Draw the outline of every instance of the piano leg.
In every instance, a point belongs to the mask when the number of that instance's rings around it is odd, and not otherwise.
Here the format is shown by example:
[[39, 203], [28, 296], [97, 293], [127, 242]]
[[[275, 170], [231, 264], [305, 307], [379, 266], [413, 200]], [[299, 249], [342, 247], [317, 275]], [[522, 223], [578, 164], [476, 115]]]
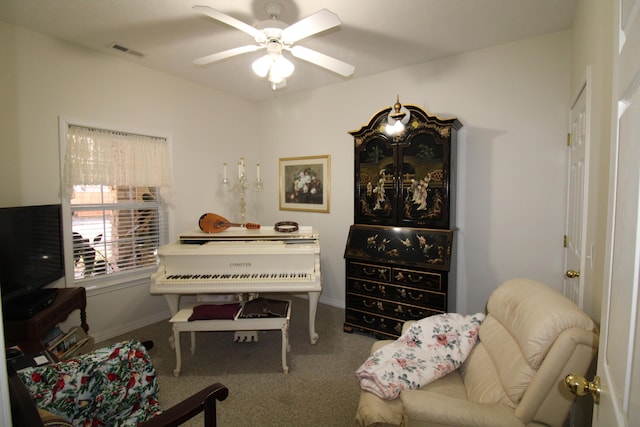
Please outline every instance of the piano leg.
[[[180, 334], [180, 330], [178, 326], [174, 325], [173, 328], [173, 335], [170, 339], [170, 343], [172, 340], [174, 344], [171, 348], [175, 348], [176, 358], [176, 366], [173, 372], [174, 376], [177, 377], [179, 376], [181, 368], [181, 357]], [[193, 346], [193, 340], [192, 343]]]
[[[180, 299], [181, 295], [177, 294], [164, 294], [164, 296], [170, 309], [171, 317], [173, 317], [179, 310]], [[168, 337], [170, 348], [174, 349], [176, 344], [174, 335]], [[179, 364], [177, 368], [178, 374], [175, 373], [173, 374], [177, 376], [179, 373]], [[179, 361], [179, 355], [178, 358]], [[178, 344], [179, 346], [179, 341]]]
[[311, 344], [316, 344], [318, 339], [318, 335], [315, 330], [315, 322], [317, 307], [320, 295], [320, 292], [308, 292], [309, 304], [309, 328], [310, 340]]

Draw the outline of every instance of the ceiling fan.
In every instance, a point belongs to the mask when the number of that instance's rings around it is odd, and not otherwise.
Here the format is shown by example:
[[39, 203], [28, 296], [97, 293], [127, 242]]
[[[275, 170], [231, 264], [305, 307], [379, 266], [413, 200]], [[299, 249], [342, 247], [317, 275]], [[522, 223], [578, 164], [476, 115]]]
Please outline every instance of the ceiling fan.
[[269, 2], [264, 6], [270, 19], [259, 23], [255, 28], [233, 17], [207, 6], [194, 5], [193, 9], [212, 18], [242, 31], [254, 38], [257, 44], [241, 46], [202, 57], [192, 61], [197, 65], [204, 65], [241, 54], [252, 52], [265, 48], [267, 53], [252, 64], [253, 71], [261, 77], [267, 77], [273, 90], [286, 86], [286, 78], [293, 73], [294, 65], [281, 54], [283, 50], [290, 51], [293, 56], [329, 70], [340, 75], [347, 77], [353, 74], [355, 67], [349, 64], [319, 52], [294, 44], [299, 41], [332, 28], [339, 26], [341, 22], [337, 15], [327, 9], [323, 9], [291, 25], [279, 21], [279, 17], [282, 11], [282, 5], [276, 2]]

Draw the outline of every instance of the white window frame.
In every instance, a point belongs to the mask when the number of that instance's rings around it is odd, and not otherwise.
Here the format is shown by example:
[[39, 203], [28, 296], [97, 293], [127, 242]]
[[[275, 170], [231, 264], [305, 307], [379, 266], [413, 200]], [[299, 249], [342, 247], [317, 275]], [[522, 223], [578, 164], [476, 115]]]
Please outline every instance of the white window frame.
[[[65, 186], [64, 179], [65, 157], [67, 141], [67, 137], [69, 126], [76, 126], [108, 130], [118, 132], [150, 136], [151, 137], [162, 138], [166, 140], [168, 153], [172, 151], [171, 139], [168, 135], [155, 131], [125, 128], [121, 126], [99, 124], [61, 116], [59, 122], [60, 171], [60, 180], [65, 262], [65, 282], [67, 287], [84, 287], [93, 294], [108, 292], [121, 288], [144, 285], [149, 286], [150, 275], [157, 270], [157, 266], [148, 266], [113, 275], [107, 274], [84, 279], [76, 281], [74, 275], [74, 253], [72, 229], [71, 203], [64, 190]], [[159, 246], [168, 243], [168, 237], [172, 232], [170, 201], [164, 200], [160, 209], [158, 221], [161, 224]]]

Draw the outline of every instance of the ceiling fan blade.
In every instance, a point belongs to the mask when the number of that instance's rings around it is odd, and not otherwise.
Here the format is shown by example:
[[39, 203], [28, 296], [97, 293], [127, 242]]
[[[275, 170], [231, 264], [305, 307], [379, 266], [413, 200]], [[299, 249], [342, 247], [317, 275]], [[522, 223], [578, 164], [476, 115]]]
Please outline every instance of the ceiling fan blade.
[[223, 13], [207, 6], [195, 5], [193, 9], [212, 18], [242, 31], [255, 38], [263, 33], [259, 30], [229, 15]]
[[255, 51], [262, 48], [261, 46], [257, 45], [247, 45], [245, 46], [239, 47], [223, 51], [213, 54], [199, 58], [194, 60], [193, 63], [197, 65], [204, 65], [224, 59], [241, 54]]
[[285, 44], [291, 44], [315, 34], [319, 33], [342, 24], [337, 15], [327, 9], [323, 9], [293, 24], [282, 31], [282, 39]]
[[334, 58], [310, 49], [300, 46], [292, 46], [291, 51], [293, 56], [327, 69], [343, 76], [347, 77], [353, 74], [355, 70], [354, 66]]

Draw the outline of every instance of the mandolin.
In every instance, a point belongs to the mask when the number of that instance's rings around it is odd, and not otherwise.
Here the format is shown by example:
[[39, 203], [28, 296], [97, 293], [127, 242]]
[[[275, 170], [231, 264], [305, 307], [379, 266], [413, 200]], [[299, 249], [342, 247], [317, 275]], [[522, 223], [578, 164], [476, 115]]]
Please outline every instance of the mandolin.
[[249, 229], [260, 229], [260, 224], [250, 223], [241, 224], [237, 223], [232, 223], [223, 217], [219, 215], [212, 213], [204, 213], [200, 218], [198, 223], [201, 230], [207, 233], [215, 233], [223, 231], [231, 227], [243, 227]]

